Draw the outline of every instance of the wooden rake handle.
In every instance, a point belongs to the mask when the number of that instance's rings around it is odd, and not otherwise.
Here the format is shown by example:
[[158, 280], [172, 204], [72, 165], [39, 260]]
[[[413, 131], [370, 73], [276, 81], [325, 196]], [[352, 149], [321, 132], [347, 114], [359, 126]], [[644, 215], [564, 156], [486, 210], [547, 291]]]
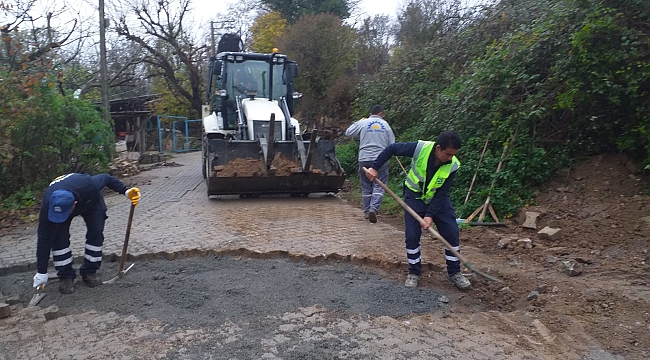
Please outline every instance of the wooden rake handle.
[[124, 269], [127, 252], [130, 235], [130, 233], [134, 212], [134, 210], [136, 206], [132, 202], [130, 209], [130, 210], [127, 227], [125, 237], [125, 239], [120, 260], [119, 272], [117, 273], [120, 274], [120, 275], [124, 273]]

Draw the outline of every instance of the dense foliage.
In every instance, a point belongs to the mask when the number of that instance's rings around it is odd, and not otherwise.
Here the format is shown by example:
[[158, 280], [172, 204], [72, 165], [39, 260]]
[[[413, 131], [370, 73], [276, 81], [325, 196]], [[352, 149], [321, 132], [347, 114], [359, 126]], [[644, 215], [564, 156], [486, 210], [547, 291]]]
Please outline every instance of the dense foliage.
[[[643, 168], [650, 168], [650, 2], [646, 0], [502, 0], [486, 6], [465, 9], [461, 0], [407, 0], [395, 22], [383, 16], [344, 21], [354, 9], [355, 0], [311, 1], [262, 0], [240, 3], [257, 10], [248, 46], [266, 53], [276, 46], [301, 66], [296, 90], [303, 93], [295, 114], [305, 129], [345, 127], [353, 120], [367, 115], [371, 105], [382, 104], [399, 141], [433, 140], [441, 130], [455, 129], [463, 136], [464, 145], [459, 156], [462, 163], [452, 196], [460, 217], [467, 216], [490, 195], [498, 214], [506, 217], [533, 200], [532, 190], [552, 178], [555, 171], [584, 156], [604, 152], [625, 152]], [[0, 57], [0, 198], [25, 199], [55, 176], [68, 171], [100, 172], [107, 164], [114, 139], [109, 125], [102, 122], [96, 109], [88, 103], [66, 96], [79, 87], [86, 96], [94, 91], [96, 67], [73, 55], [87, 50], [80, 45], [66, 61], [58, 50], [74, 31], [60, 33], [48, 26], [25, 31], [20, 28], [32, 15], [16, 9], [14, 18], [0, 18], [0, 31], [4, 44]], [[128, 45], [114, 47], [110, 63], [111, 84], [141, 84], [133, 88], [159, 92], [167, 99], [156, 106], [156, 112], [197, 117], [205, 97], [202, 90], [206, 74], [201, 66], [210, 52], [204, 38], [197, 41], [182, 25], [192, 0], [183, 0], [178, 8], [166, 6], [169, 2], [146, 1], [140, 6], [126, 6], [127, 12], [116, 16], [115, 30]], [[356, 174], [356, 142], [341, 139], [338, 156], [349, 174]], [[392, 179], [403, 178], [401, 167], [391, 160]], [[475, 171], [478, 176], [468, 203], [463, 204]], [[0, 6], [0, 14], [12, 14], [10, 7]], [[481, 150], [488, 140], [487, 151], [480, 165]]]
[[262, 2], [269, 6], [271, 9], [280, 13], [282, 17], [292, 24], [305, 15], [312, 15], [325, 13], [330, 14], [339, 18], [344, 19], [350, 16], [350, 0], [262, 0]]
[[[382, 103], [387, 109], [387, 119], [399, 134], [398, 141], [433, 140], [441, 130], [456, 129], [466, 141], [459, 157], [462, 163], [452, 196], [460, 217], [467, 216], [491, 194], [498, 215], [509, 215], [532, 199], [532, 188], [548, 180], [554, 172], [575, 158], [607, 151], [626, 152], [644, 165], [650, 165], [650, 108], [650, 4], [645, 0], [603, 0], [599, 1], [567, 0], [527, 0], [523, 1], [503, 1], [478, 13], [470, 13], [449, 7], [437, 14], [456, 13], [466, 20], [459, 26], [458, 16], [446, 17], [428, 16], [431, 32], [415, 38], [419, 44], [404, 44], [395, 50], [390, 62], [376, 76], [366, 79], [360, 86], [360, 95], [355, 104], [357, 118], [362, 116], [373, 103]], [[422, 13], [431, 14], [430, 1], [409, 3], [402, 19]], [[485, 142], [489, 139], [488, 149], [480, 166], [470, 202], [463, 204]], [[392, 174], [400, 176], [401, 169], [393, 165]], [[495, 172], [503, 154], [503, 170]]]
[[69, 96], [64, 96], [55, 90], [55, 79], [45, 73], [30, 73], [27, 67], [25, 71], [15, 72], [4, 71], [0, 73], [3, 83], [0, 89], [0, 98], [3, 105], [0, 109], [0, 122], [2, 145], [2, 151], [0, 155], [0, 199], [14, 195], [9, 201], [15, 201], [16, 196], [21, 199], [18, 203], [7, 204], [3, 200], [3, 206], [12, 206], [29, 205], [51, 180], [60, 175], [71, 172], [81, 172], [94, 173], [106, 170], [114, 142], [114, 136], [110, 125], [104, 122], [99, 111], [89, 103]]
[[342, 20], [331, 14], [303, 15], [298, 22], [287, 28], [286, 32], [279, 40], [279, 46], [288, 56], [300, 65], [300, 75], [296, 82], [296, 86], [304, 95], [300, 102], [299, 107], [304, 128], [308, 129], [320, 118], [326, 116], [334, 117], [338, 114], [347, 112], [353, 99], [348, 95], [357, 86], [356, 79], [348, 77], [348, 70], [354, 67], [356, 57], [354, 51], [356, 36], [354, 29], [344, 24]]

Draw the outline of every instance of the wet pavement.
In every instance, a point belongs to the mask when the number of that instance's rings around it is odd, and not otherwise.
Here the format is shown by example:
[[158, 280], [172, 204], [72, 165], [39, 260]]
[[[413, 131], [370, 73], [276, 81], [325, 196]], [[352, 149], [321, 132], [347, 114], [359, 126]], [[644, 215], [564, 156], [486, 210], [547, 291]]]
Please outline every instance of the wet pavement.
[[[183, 166], [165, 166], [143, 172], [124, 181], [140, 188], [142, 197], [134, 217], [129, 246], [129, 260], [138, 264], [111, 292], [108, 284], [94, 290], [77, 283], [78, 291], [66, 297], [56, 293], [56, 282], [47, 285], [52, 296], [40, 306], [23, 308], [32, 290], [30, 284], [35, 267], [36, 228], [29, 227], [4, 235], [0, 241], [0, 291], [20, 292], [22, 303], [13, 306], [13, 315], [0, 321], [0, 359], [150, 359], [244, 359], [257, 358], [280, 359], [526, 359], [549, 358], [521, 346], [523, 340], [499, 332], [496, 327], [484, 327], [494, 314], [480, 313], [470, 316], [455, 316], [440, 299], [438, 291], [415, 289], [429, 293], [417, 304], [385, 298], [382, 306], [393, 305], [393, 311], [362, 311], [352, 305], [382, 298], [379, 293], [396, 294], [396, 299], [413, 295], [404, 289], [401, 280], [406, 268], [402, 231], [380, 221], [374, 225], [364, 220], [362, 211], [331, 194], [315, 194], [306, 199], [281, 196], [240, 199], [236, 197], [207, 198], [198, 152], [174, 156], [172, 161]], [[304, 300], [283, 308], [270, 307], [268, 301], [286, 302], [271, 291], [259, 291], [275, 281], [286, 284], [286, 274], [272, 280], [242, 282], [236, 269], [224, 278], [214, 274], [222, 258], [240, 261], [280, 261], [274, 269], [295, 266], [303, 268], [304, 274], [283, 291]], [[107, 193], [106, 200], [109, 209], [105, 232], [103, 275], [106, 279], [116, 272], [116, 257], [121, 254], [130, 203], [121, 195]], [[190, 277], [170, 287], [155, 287], [148, 293], [142, 282], [173, 278], [184, 258], [198, 258], [202, 265], [183, 266], [184, 271], [206, 267], [202, 280]], [[192, 311], [211, 320], [205, 325], [200, 321], [173, 322], [167, 316], [181, 315], [188, 304], [209, 302], [216, 292], [227, 290], [232, 294], [209, 308], [197, 305]], [[338, 281], [337, 267], [347, 269], [340, 282], [369, 288], [351, 300], [343, 300], [346, 286], [328, 285], [323, 288], [304, 285], [305, 278], [318, 285], [321, 274], [331, 274], [327, 281]], [[423, 240], [425, 271], [442, 279], [444, 259], [439, 245]], [[83, 255], [85, 227], [80, 217], [73, 221], [71, 229], [72, 252], [78, 260]], [[234, 298], [247, 305], [222, 317], [213, 316], [211, 312]], [[173, 308], [161, 307], [166, 314], [149, 313], [159, 297], [166, 307], [165, 292], [174, 292]], [[59, 304], [64, 316], [45, 322], [44, 307]], [[224, 287], [207, 290], [204, 280], [220, 279]], [[396, 275], [390, 280], [371, 273], [373, 267]], [[240, 295], [254, 292], [249, 285], [258, 290], [253, 298]], [[386, 287], [372, 288], [373, 281]], [[348, 305], [337, 306], [331, 299]]]

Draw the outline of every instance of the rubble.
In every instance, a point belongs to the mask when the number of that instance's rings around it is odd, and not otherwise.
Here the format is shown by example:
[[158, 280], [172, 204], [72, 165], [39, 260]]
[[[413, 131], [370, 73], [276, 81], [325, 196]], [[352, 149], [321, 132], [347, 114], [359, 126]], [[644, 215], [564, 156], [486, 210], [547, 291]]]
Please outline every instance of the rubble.
[[164, 162], [166, 161], [167, 157], [164, 153], [154, 152], [146, 152], [142, 154], [141, 154], [138, 160], [139, 164], [151, 164], [155, 163]]
[[11, 312], [10, 305], [6, 303], [0, 303], [0, 319], [9, 317], [11, 314]]
[[552, 228], [548, 226], [546, 226], [541, 230], [537, 233], [541, 236], [539, 237], [550, 240], [557, 240], [561, 237], [562, 233], [561, 229], [557, 228]]
[[527, 249], [532, 249], [533, 245], [532, 244], [532, 240], [529, 238], [523, 238], [525, 239], [521, 239], [517, 240], [517, 244], [520, 245], [524, 244], [522, 245]]
[[47, 322], [48, 321], [53, 320], [63, 315], [61, 313], [56, 305], [51, 306], [45, 309], [44, 316]]
[[514, 238], [510, 237], [505, 237], [500, 240], [499, 241], [497, 245], [499, 248], [503, 249], [507, 248], [509, 244], [513, 241], [514, 241]]
[[20, 296], [16, 295], [8, 297], [6, 297], [6, 299], [2, 301], [7, 304], [12, 305], [18, 304], [22, 301], [20, 301]]
[[521, 226], [525, 228], [536, 229], [537, 229], [537, 219], [540, 215], [540, 213], [536, 212], [527, 211], [526, 213], [525, 211], [525, 219], [522, 225]]
[[114, 175], [112, 176], [122, 177], [135, 175], [140, 172], [138, 160], [135, 160], [127, 158], [114, 158], [109, 167], [109, 174]]
[[577, 276], [581, 274], [583, 272], [583, 268], [581, 264], [575, 261], [571, 260], [567, 260], [562, 262], [563, 267], [566, 274], [573, 277], [573, 276]]

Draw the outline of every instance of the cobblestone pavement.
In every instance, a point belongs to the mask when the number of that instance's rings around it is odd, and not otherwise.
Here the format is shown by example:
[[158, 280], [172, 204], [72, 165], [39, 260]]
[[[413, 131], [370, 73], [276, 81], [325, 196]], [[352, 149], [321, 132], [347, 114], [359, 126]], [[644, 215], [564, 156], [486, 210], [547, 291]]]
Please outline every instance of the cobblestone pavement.
[[[266, 252], [277, 250], [310, 256], [336, 253], [345, 256], [370, 257], [371, 253], [381, 253], [384, 259], [395, 261], [402, 260], [403, 232], [381, 222], [371, 225], [363, 219], [362, 212], [334, 196], [323, 195], [307, 198], [292, 198], [283, 196], [254, 199], [240, 199], [236, 197], [208, 198], [200, 166], [200, 153], [176, 155], [173, 161], [184, 166], [164, 167], [144, 172], [124, 182], [135, 181], [142, 193], [142, 198], [135, 212], [129, 243], [129, 254], [136, 256], [150, 253], [201, 250], [225, 251], [244, 248], [249, 250]], [[36, 229], [32, 227], [4, 236], [2, 240], [3, 251], [0, 255], [0, 268], [7, 272], [15, 272], [35, 269]], [[104, 255], [121, 254], [130, 204], [123, 196], [109, 191], [106, 196], [108, 218], [105, 228]], [[71, 245], [75, 258], [84, 254], [85, 228], [82, 217], [76, 217], [71, 224]]]
[[[237, 197], [207, 198], [205, 185], [201, 175], [200, 153], [176, 155], [171, 161], [184, 166], [166, 166], [143, 172], [124, 181], [140, 188], [143, 195], [134, 217], [129, 246], [129, 255], [138, 256], [163, 252], [170, 254], [189, 251], [272, 253], [309, 258], [337, 257], [355, 262], [404, 267], [403, 232], [385, 223], [369, 224], [361, 211], [333, 195], [322, 195], [305, 198], [292, 198], [285, 196], [241, 199]], [[281, 345], [310, 338], [334, 341], [340, 345], [351, 339], [362, 345], [348, 352], [338, 352], [334, 358], [419, 359], [509, 359], [566, 358], [541, 355], [519, 347], [520, 339], [480, 326], [499, 316], [487, 312], [461, 318], [437, 315], [413, 316], [406, 319], [380, 318], [337, 319], [325, 310], [300, 309], [284, 315], [285, 324], [275, 329], [268, 329], [268, 336], [259, 345], [269, 349], [267, 358], [275, 358], [273, 349]], [[175, 358], [207, 358], [199, 354], [183, 353], [179, 349], [204, 341], [215, 341], [215, 347], [228, 347], [231, 342], [245, 335], [227, 323], [207, 334], [205, 329], [165, 329], [165, 325], [155, 321], [140, 321], [136, 318], [95, 312], [66, 316], [50, 322], [44, 322], [38, 308], [26, 308], [0, 323], [0, 334], [3, 339], [38, 338], [40, 350], [28, 349], [14, 355], [24, 358], [125, 358], [141, 358], [142, 354], [157, 354], [154, 358], [165, 358], [172, 350], [177, 351]], [[0, 274], [35, 270], [36, 228], [30, 227], [6, 235], [1, 239]], [[109, 192], [106, 196], [109, 218], [106, 223], [104, 255], [121, 254], [129, 208], [129, 202], [121, 195]], [[440, 270], [444, 260], [439, 246], [429, 240], [423, 242], [424, 261], [434, 270]], [[72, 251], [77, 258], [83, 255], [85, 227], [78, 216], [71, 225]], [[110, 354], [116, 343], [124, 352]], [[340, 340], [344, 333], [348, 340]]]

